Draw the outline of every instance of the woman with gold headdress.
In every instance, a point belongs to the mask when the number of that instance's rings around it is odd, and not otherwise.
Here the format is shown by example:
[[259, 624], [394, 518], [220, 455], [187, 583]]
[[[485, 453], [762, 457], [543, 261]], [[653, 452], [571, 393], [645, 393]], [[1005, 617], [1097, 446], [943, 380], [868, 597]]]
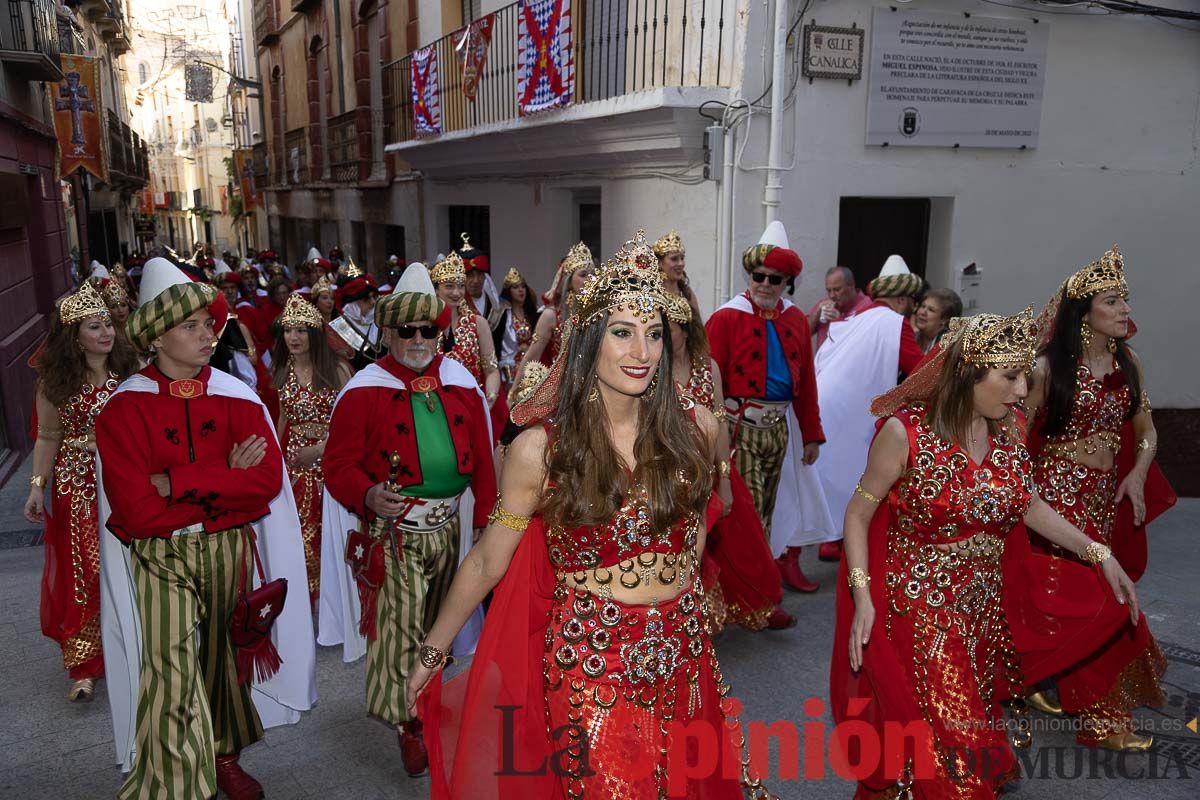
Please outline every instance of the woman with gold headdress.
[[521, 272], [514, 268], [510, 268], [504, 279], [500, 296], [509, 306], [505, 329], [501, 338], [500, 366], [503, 380], [511, 385], [516, 376], [516, 372], [532, 342], [533, 332], [538, 322], [540, 313], [532, 291]]
[[539, 318], [525, 358], [531, 360], [540, 360], [549, 367], [556, 359], [562, 343], [563, 326], [570, 313], [570, 305], [573, 298], [593, 272], [595, 265], [591, 251], [582, 241], [571, 248], [559, 265], [552, 288], [544, 297], [546, 305]]
[[[1094, 541], [1112, 549], [1136, 581], [1146, 565], [1145, 525], [1176, 502], [1174, 494], [1153, 462], [1157, 439], [1139, 357], [1126, 343], [1131, 333], [1130, 309], [1121, 253], [1115, 246], [1100, 259], [1075, 272], [1059, 289], [1041, 316], [1043, 341], [1026, 406], [1033, 419], [1029, 448], [1034, 459], [1034, 481], [1046, 502]], [[1143, 618], [1075, 668], [1056, 676], [1059, 706], [1040, 693], [1030, 696], [1032, 705], [1048, 712], [1077, 714], [1080, 721], [1078, 743], [1118, 750], [1147, 750], [1153, 740], [1134, 731], [1131, 713], [1136, 706], [1159, 706], [1164, 700], [1158, 684], [1167, 664]], [[1075, 560], [1073, 555], [1035, 535], [1034, 546], [1065, 560]]]
[[[41, 593], [41, 621], [43, 633], [60, 644], [66, 668], [73, 682], [67, 697], [71, 700], [90, 700], [94, 693], [94, 681], [103, 674], [99, 624], [99, 533], [94, 461], [94, 420], [119, 382], [138, 369], [137, 357], [125, 337], [117, 334], [107, 305], [89, 281], [62, 301], [52, 314], [47, 345], [34, 366], [39, 371], [34, 413], [37, 438], [33, 451], [31, 487], [23, 515], [32, 523], [43, 524], [46, 554]], [[51, 514], [46, 514], [44, 492], [52, 480]]]
[[[435, 798], [643, 798], [675, 795], [686, 786], [688, 797], [743, 798], [737, 764], [725, 763], [733, 753], [718, 691], [722, 678], [703, 620], [703, 588], [697, 575], [714, 475], [717, 422], [708, 410], [678, 396], [672, 383], [670, 337], [663, 316], [667, 301], [653, 254], [640, 233], [587, 281], [573, 305], [564, 345], [549, 375], [513, 412], [514, 423], [530, 425], [508, 449], [499, 500], [483, 539], [468, 555], [421, 649], [421, 667], [409, 677], [410, 705], [445, 663], [445, 650], [474, 607], [495, 587], [493, 599], [469, 675], [442, 686], [439, 674], [420, 699]], [[686, 747], [681, 727], [712, 732], [712, 773], [688, 778], [674, 773], [675, 749]], [[561, 769], [537, 769], [552, 757]]]
[[[715, 632], [727, 624], [739, 624], [750, 630], [783, 629], [795, 626], [796, 618], [783, 609], [781, 578], [751, 495], [732, 461], [729, 431], [723, 424], [718, 431], [716, 489], [725, 507], [725, 514], [710, 530], [704, 558], [708, 590], [710, 622]], [[724, 419], [725, 412], [720, 369], [710, 354], [704, 326], [693, 314], [693, 308], [682, 295], [669, 295], [666, 316], [670, 324], [672, 347], [672, 377], [680, 394], [711, 410], [718, 419]]]
[[284, 310], [275, 323], [275, 349], [273, 353], [273, 387], [279, 392], [280, 412], [276, 425], [299, 514], [310, 598], [315, 607], [319, 595], [323, 481], [321, 465], [328, 434], [333, 405], [339, 391], [351, 376], [350, 366], [330, 349], [324, 330], [325, 324], [318, 308], [300, 294], [294, 294], [287, 299]]
[[[1059, 631], [1055, 646], [1018, 661], [1031, 621], [1025, 612], [1046, 600], [1045, 557], [1031, 553], [1025, 536], [1007, 534], [1023, 521], [1081, 559], [1059, 573], [1060, 585], [1071, 589], [1077, 610], [1089, 619], [1089, 632], [1116, 631], [1140, 616], [1133, 584], [1110, 551], [1058, 515], [1037, 493], [1032, 482], [1034, 466], [1025, 446], [1025, 418], [1016, 407], [1027, 395], [1026, 372], [1032, 367], [1036, 335], [1031, 308], [1011, 318], [987, 314], [953, 321], [936, 355], [895, 389], [873, 401], [871, 412], [882, 418], [862, 476], [845, 513], [845, 552], [839, 582], [831, 683], [832, 714], [839, 725], [833, 744], [848, 759], [855, 750], [851, 731], [864, 723], [877, 731], [886, 757], [860, 782], [859, 795], [890, 791], [917, 797], [989, 797], [1018, 774], [1018, 765], [1006, 739], [999, 702], [1014, 697], [1014, 747], [1028, 747], [1031, 736], [1022, 698], [1026, 685], [1093, 649], [1100, 642]], [[884, 724], [907, 730], [906, 743], [885, 742]]]
[[321, 315], [326, 341], [333, 352], [348, 363], [352, 362], [354, 355], [354, 350], [331, 325], [332, 320], [338, 316], [336, 297], [337, 288], [327, 273], [321, 275], [313, 286], [310, 297], [311, 301]]
[[693, 316], [698, 320], [702, 318], [696, 294], [691, 288], [686, 272], [685, 250], [679, 233], [673, 230], [654, 242], [653, 251], [659, 263], [659, 268], [663, 275], [664, 289], [670, 294], [682, 297], [691, 305]]

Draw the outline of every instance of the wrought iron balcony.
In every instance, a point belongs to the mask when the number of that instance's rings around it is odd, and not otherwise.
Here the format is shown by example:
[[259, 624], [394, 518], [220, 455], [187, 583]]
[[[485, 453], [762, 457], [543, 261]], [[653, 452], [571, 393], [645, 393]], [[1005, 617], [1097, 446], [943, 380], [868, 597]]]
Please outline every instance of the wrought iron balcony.
[[357, 111], [352, 111], [329, 119], [327, 128], [328, 138], [328, 161], [330, 168], [330, 180], [334, 182], [352, 182], [360, 179], [360, 160], [356, 120]]
[[58, 82], [63, 78], [59, 48], [58, 27], [52, 0], [8, 0], [6, 18], [0, 18], [0, 59], [14, 75], [30, 80]]
[[279, 35], [278, 30], [280, 21], [277, 6], [277, 0], [254, 0], [253, 7], [255, 42], [260, 46], [264, 46], [276, 40]]
[[109, 181], [110, 185], [120, 185], [138, 189], [143, 188], [148, 181], [148, 166], [147, 149], [144, 143], [136, 133], [111, 110], [106, 111], [106, 122]]

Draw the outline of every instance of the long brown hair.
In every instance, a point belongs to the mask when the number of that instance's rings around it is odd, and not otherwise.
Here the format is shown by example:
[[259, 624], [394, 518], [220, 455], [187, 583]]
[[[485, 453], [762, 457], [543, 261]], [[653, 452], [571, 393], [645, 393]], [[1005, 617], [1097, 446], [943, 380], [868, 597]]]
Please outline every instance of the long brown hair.
[[[48, 336], [43, 350], [36, 363], [40, 391], [52, 405], [62, 408], [82, 387], [89, 377], [86, 357], [78, 345], [79, 329], [86, 319], [64, 326], [57, 307], [52, 310]], [[140, 365], [135, 351], [121, 330], [115, 326], [113, 347], [106, 360], [107, 369], [116, 374], [118, 380], [123, 380], [138, 370]]]
[[680, 324], [681, 329], [685, 332], [686, 347], [692, 370], [698, 365], [704, 367], [708, 366], [711, 358], [709, 344], [704, 325], [693, 316], [690, 322]]
[[[312, 389], [317, 390], [325, 389], [340, 390], [344, 384], [343, 373], [339, 370], [340, 360], [329, 346], [324, 329], [319, 329], [309, 326], [304, 326], [309, 342], [309, 355], [312, 366]], [[276, 389], [282, 388], [287, 382], [291, 357], [283, 333], [284, 327], [278, 318], [273, 324], [275, 342], [271, 352], [272, 366], [272, 386]]]
[[[974, 410], [974, 386], [985, 378], [989, 372], [989, 368], [975, 366], [962, 360], [962, 344], [960, 339], [951, 344], [934, 391], [928, 402], [927, 424], [942, 439], [962, 445], [969, 431]], [[1003, 420], [987, 420], [989, 435], [994, 437], [1003, 431], [1013, 420], [1011, 411]]]
[[[629, 494], [632, 481], [614, 447], [605, 415], [597, 415], [598, 405], [587, 398], [596, 386], [596, 369], [608, 322], [608, 314], [603, 314], [571, 336], [564, 363], [559, 404], [555, 414], [546, 461], [549, 484], [564, 491], [550, 491], [540, 511], [551, 526], [573, 527], [602, 525], [612, 519]], [[655, 376], [641, 402], [634, 451], [638, 476], [645, 491], [653, 531], [666, 531], [689, 512], [702, 513], [712, 486], [711, 461], [703, 432], [682, 408], [672, 380], [670, 330], [664, 319], [664, 348]]]

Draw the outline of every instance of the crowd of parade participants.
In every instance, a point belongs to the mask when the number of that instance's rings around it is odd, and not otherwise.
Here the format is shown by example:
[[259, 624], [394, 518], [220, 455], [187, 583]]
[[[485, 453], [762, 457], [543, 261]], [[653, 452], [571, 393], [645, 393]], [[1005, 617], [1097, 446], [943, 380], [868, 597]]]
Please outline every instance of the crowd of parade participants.
[[[426, 264], [389, 259], [377, 279], [337, 247], [286, 266], [271, 249], [240, 257], [201, 246], [188, 258], [164, 248], [108, 266], [93, 262], [53, 311], [48, 334], [29, 362], [37, 374], [28, 519], [44, 526], [41, 628], [61, 646], [70, 702], [91, 700], [104, 679], [125, 798], [260, 798], [265, 790], [238, 759], [270, 727], [298, 722], [317, 701], [315, 646], [339, 647], [346, 663], [366, 657], [366, 711], [395, 729], [404, 770], [441, 798], [771, 798], [733, 734], [734, 708], [719, 662], [722, 629], [735, 625], [767, 637], [797, 625], [830, 627], [830, 620], [782, 605], [785, 591], [818, 592], [801, 567], [802, 547], [839, 564], [828, 695], [834, 721], [924, 726], [904, 759], [884, 759], [859, 782], [858, 797], [991, 797], [1020, 775], [1014, 750], [1031, 745], [1031, 712], [1074, 718], [1079, 745], [1131, 752], [1151, 748], [1131, 712], [1160, 703], [1165, 660], [1139, 608], [1135, 585], [1147, 566], [1146, 525], [1176, 501], [1154, 460], [1157, 444], [1143, 358], [1136, 350], [1123, 258], [1116, 245], [1089, 264], [1061, 269], [1063, 281], [1040, 313], [964, 315], [958, 294], [929, 285], [894, 254], [861, 290], [845, 266], [824, 273], [826, 297], [806, 313], [789, 300], [805, 266], [777, 221], [742, 256], [746, 289], [704, 319], [677, 232], [649, 242], [641, 231], [605, 260], [579, 242], [565, 253], [543, 294], [516, 267], [500, 271], [469, 240]], [[707, 774], [674, 775], [687, 723], [708, 723], [722, 743]], [[780, 646], [780, 670], [829, 657]], [[444, 666], [469, 655], [471, 665], [443, 681]], [[835, 735], [831, 746], [852, 757], [856, 745]]]

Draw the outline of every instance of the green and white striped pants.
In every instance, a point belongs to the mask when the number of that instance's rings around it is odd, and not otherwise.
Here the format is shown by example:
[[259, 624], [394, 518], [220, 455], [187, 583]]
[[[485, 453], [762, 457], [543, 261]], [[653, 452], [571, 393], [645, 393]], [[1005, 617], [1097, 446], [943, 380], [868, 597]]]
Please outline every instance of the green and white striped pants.
[[136, 540], [131, 547], [131, 562], [143, 637], [135, 741], [135, 762], [118, 795], [121, 800], [189, 800], [216, 796], [215, 756], [236, 753], [262, 738], [263, 730], [247, 686], [238, 684], [235, 652], [226, 627], [236, 598], [245, 542], [240, 528], [211, 534], [198, 533], [163, 539]]
[[754, 428], [746, 424], [736, 425], [731, 421], [731, 435], [736, 430], [736, 435], [733, 440], [735, 464], [751, 495], [762, 522], [768, 543], [771, 535], [771, 521], [789, 439], [787, 423], [782, 421], [770, 428], [764, 429]]
[[440, 528], [427, 533], [404, 532], [402, 545], [403, 563], [397, 563], [390, 540], [386, 540], [386, 577], [378, 595], [376, 638], [368, 642], [366, 687], [368, 712], [395, 726], [409, 719], [406, 707], [406, 684], [408, 676], [418, 660], [420, 647], [450, 587], [458, 562], [460, 526], [457, 513]]

